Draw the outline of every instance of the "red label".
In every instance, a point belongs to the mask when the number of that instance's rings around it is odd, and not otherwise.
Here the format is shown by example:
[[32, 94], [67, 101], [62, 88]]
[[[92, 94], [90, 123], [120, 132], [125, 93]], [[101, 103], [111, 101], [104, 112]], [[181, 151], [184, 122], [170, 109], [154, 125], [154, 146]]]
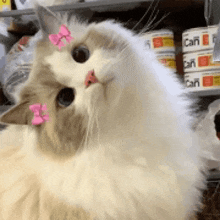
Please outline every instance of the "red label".
[[160, 59], [161, 63], [166, 64], [167, 60], [166, 62], [166, 59]]
[[163, 46], [163, 38], [161, 37], [156, 37], [158, 38], [153, 38], [153, 42], [154, 48], [164, 47]]
[[209, 35], [208, 34], [204, 34], [203, 37], [203, 45], [209, 45]]
[[213, 76], [207, 76], [203, 77], [203, 86], [206, 87], [213, 86]]
[[18, 50], [23, 51], [24, 47], [28, 44], [30, 37], [26, 36], [22, 37], [19, 41], [18, 46]]
[[30, 37], [26, 36], [22, 37], [19, 41], [19, 44], [23, 45], [27, 45], [29, 41]]
[[198, 66], [201, 67], [208, 66], [209, 64], [209, 56], [202, 56], [198, 58]]

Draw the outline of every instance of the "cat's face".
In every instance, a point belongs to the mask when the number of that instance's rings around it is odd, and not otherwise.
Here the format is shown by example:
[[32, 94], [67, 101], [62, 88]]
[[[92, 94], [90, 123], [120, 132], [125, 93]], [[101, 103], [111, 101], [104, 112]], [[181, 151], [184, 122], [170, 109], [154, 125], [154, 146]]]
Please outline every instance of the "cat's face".
[[[40, 7], [37, 12], [43, 33], [43, 40], [38, 43], [35, 53], [35, 57], [34, 64], [27, 83], [20, 93], [20, 101], [15, 108], [11, 110], [2, 117], [1, 121], [6, 123], [25, 124], [32, 126], [33, 112], [29, 111], [29, 106], [37, 103], [46, 104], [49, 112], [49, 121], [33, 127], [38, 131], [40, 144], [46, 143], [46, 146], [52, 146], [46, 150], [61, 154], [68, 152], [69, 157], [73, 153], [90, 137], [90, 140], [95, 139], [98, 133], [103, 136], [104, 134], [122, 130], [127, 123], [132, 120], [132, 112], [139, 107], [140, 103], [134, 99], [134, 90], [137, 86], [138, 79], [135, 74], [137, 67], [134, 59], [136, 59], [134, 50], [132, 50], [138, 38], [132, 36], [131, 32], [126, 30], [118, 25], [111, 22], [105, 22], [98, 24], [80, 24], [74, 19], [66, 23], [64, 20], [55, 18], [51, 13]], [[68, 44], [64, 39], [63, 41], [66, 45], [59, 50], [58, 46], [53, 45], [49, 39], [49, 34], [57, 34], [62, 23], [66, 25], [74, 39]], [[98, 82], [86, 86], [86, 80], [90, 70], [94, 70], [95, 78]]]

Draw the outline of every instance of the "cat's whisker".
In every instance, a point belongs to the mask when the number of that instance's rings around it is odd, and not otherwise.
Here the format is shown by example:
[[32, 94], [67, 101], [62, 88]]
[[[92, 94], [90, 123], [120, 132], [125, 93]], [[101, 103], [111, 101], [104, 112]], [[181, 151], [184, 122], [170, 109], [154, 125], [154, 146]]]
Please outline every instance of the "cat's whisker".
[[137, 23], [131, 30], [134, 30], [146, 16], [151, 8], [152, 8], [154, 1], [155, 0], [153, 0], [147, 10], [142, 17]]
[[142, 31], [145, 30], [147, 30], [156, 19], [158, 15], [159, 11], [160, 10], [158, 10], [155, 15], [151, 20], [150, 23], [148, 20], [148, 23], [143, 27], [141, 31], [143, 33]]
[[139, 34], [141, 35], [143, 33], [147, 31], [149, 31], [153, 29], [158, 26], [161, 21], [167, 17], [170, 13], [169, 11], [167, 14], [163, 15], [163, 17], [161, 19], [151, 26], [145, 26], [141, 31]]
[[96, 112], [95, 116], [95, 120], [97, 128], [97, 132], [98, 144], [97, 146], [101, 146], [100, 139], [100, 129], [98, 119], [98, 115]]
[[[145, 27], [147, 27], [147, 28], [151, 26], [153, 24], [157, 17], [159, 13], [159, 10], [158, 10], [155, 15], [152, 19]], [[144, 28], [143, 27], [143, 29], [144, 29]]]
[[83, 142], [85, 147], [86, 145], [87, 147], [88, 141], [89, 131], [90, 117], [89, 118], [87, 126], [86, 133], [84, 138], [84, 142]]
[[78, 149], [81, 149], [83, 147], [87, 147], [88, 145], [88, 140], [90, 132], [90, 129], [91, 119], [93, 114], [91, 110], [92, 115], [91, 113], [91, 115], [89, 115], [88, 122], [86, 128], [86, 132], [81, 144], [80, 148]]
[[131, 19], [129, 19], [125, 24], [124, 22], [124, 26], [125, 26], [131, 21], [133, 20]]
[[86, 132], [85, 141], [85, 146], [89, 147], [88, 146], [88, 140], [93, 131], [95, 120], [95, 106], [93, 106], [90, 112], [88, 123]]
[[[151, 14], [147, 24], [145, 26], [142, 30], [141, 33], [143, 33], [143, 30], [146, 30], [155, 20], [159, 12], [159, 9], [156, 13], [156, 14], [152, 20], [152, 16], [153, 16], [156, 9], [158, 5], [160, 0], [159, 0], [155, 2], [157, 3], [156, 4], [154, 8], [152, 13]], [[151, 4], [148, 9], [139, 21], [131, 30], [134, 30], [146, 16], [151, 8], [152, 8], [153, 4], [155, 1], [153, 0]], [[104, 44], [103, 48], [109, 48], [113, 43], [117, 36], [116, 35], [112, 35], [112, 36], [111, 40], [107, 39], [106, 42], [110, 41], [109, 42], [107, 46]], [[129, 45], [128, 45], [117, 55], [119, 56], [124, 52]], [[160, 20], [161, 21], [163, 18]], [[157, 22], [156, 24], [158, 24]], [[147, 28], [145, 28], [146, 26]]]
[[[155, 20], [159, 12], [159, 9], [156, 13], [156, 14], [152, 20], [151, 19], [153, 15], [155, 10], [159, 3], [159, 0], [158, 0], [156, 4], [150, 17], [148, 22], [138, 35], [139, 35], [139, 36], [149, 28], [150, 28], [151, 25]], [[128, 43], [125, 48], [117, 55], [120, 56], [126, 51], [126, 50], [129, 46]], [[169, 13], [167, 14], [161, 18], [158, 22], [155, 23], [155, 26], [159, 24], [163, 19], [169, 15]], [[148, 9], [144, 16], [143, 16], [139, 22], [140, 23], [144, 18], [149, 10], [150, 9]], [[153, 7], [152, 6], [152, 2], [150, 6], [149, 8]], [[132, 54], [126, 54], [126, 56], [130, 55], [129, 56]], [[132, 29], [133, 30], [135, 27], [132, 28]], [[136, 26], [139, 24], [135, 25]]]
[[86, 130], [85, 143], [84, 141], [85, 146], [88, 146], [88, 140], [90, 129], [90, 123], [91, 119], [89, 117], [88, 125]]
[[158, 0], [156, 3], [156, 4], [150, 16], [146, 25], [147, 27], [149, 24], [149, 22], [150, 24], [154, 15], [154, 13], [158, 5], [160, 0]]

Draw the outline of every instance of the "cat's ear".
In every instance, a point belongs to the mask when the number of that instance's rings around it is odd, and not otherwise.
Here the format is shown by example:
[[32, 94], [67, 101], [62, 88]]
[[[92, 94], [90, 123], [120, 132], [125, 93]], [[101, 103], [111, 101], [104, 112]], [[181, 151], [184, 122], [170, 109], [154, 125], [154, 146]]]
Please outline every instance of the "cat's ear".
[[39, 22], [40, 27], [44, 35], [44, 36], [48, 36], [50, 34], [57, 34], [61, 25], [61, 23], [57, 15], [51, 11], [49, 9], [42, 6], [38, 4], [35, 4], [35, 12]]
[[14, 107], [13, 107], [5, 113], [0, 117], [0, 122], [4, 123], [5, 124], [10, 124], [27, 125], [28, 123], [28, 122], [32, 116], [32, 112], [29, 109], [29, 103], [27, 102], [22, 102], [24, 103], [20, 103]]

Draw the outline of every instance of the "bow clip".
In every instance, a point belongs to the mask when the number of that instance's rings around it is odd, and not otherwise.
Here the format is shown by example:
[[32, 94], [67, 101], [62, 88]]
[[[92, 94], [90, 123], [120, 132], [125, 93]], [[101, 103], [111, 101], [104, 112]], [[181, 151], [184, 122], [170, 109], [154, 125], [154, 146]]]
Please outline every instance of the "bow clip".
[[29, 108], [33, 113], [34, 111], [34, 120], [33, 118], [32, 123], [33, 125], [37, 125], [41, 124], [46, 121], [49, 121], [49, 117], [48, 113], [46, 113], [44, 112], [43, 114], [43, 111], [47, 111], [47, 107], [46, 104], [42, 105], [38, 103], [37, 103], [33, 105], [28, 106], [30, 107]]
[[53, 34], [49, 35], [49, 38], [50, 40], [54, 45], [59, 47], [59, 51], [60, 50], [62, 46], [63, 47], [66, 45], [61, 41], [64, 37], [68, 43], [72, 42], [70, 41], [74, 39], [71, 35], [71, 33], [65, 25], [61, 25], [60, 30], [58, 34]]

